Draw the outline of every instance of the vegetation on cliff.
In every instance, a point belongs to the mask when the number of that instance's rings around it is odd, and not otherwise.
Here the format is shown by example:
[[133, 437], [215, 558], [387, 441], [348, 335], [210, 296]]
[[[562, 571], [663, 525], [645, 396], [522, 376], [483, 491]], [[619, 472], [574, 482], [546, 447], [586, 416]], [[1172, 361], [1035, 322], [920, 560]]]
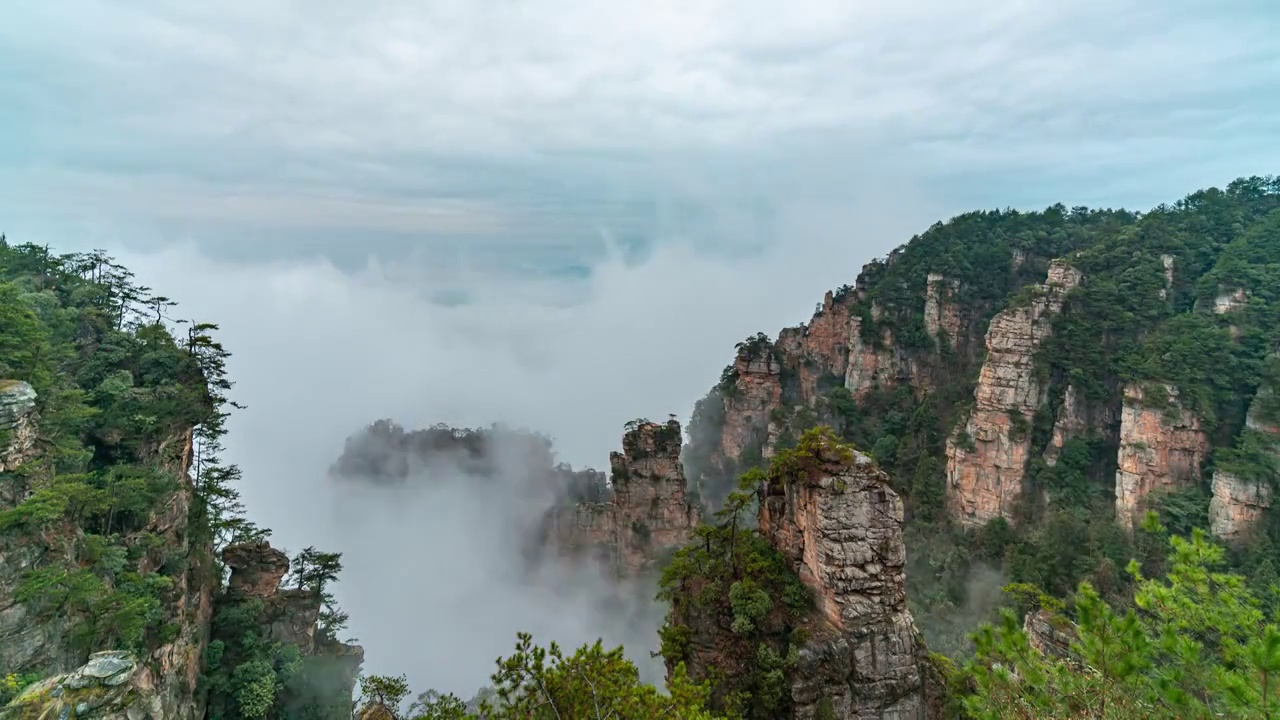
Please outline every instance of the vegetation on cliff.
[[[0, 377], [8, 388], [16, 382], [28, 383], [35, 393], [34, 443], [11, 471], [0, 474], [0, 598], [15, 626], [0, 625], [0, 701], [9, 701], [38, 678], [70, 672], [95, 653], [119, 650], [150, 664], [151, 691], [160, 697], [166, 712], [196, 717], [210, 689], [217, 697], [223, 662], [211, 662], [212, 674], [191, 686], [209, 628], [211, 599], [218, 594], [224, 570], [215, 552], [230, 543], [259, 539], [269, 534], [245, 519], [235, 486], [240, 470], [220, 460], [226, 417], [237, 405], [228, 398], [227, 352], [215, 339], [216, 325], [172, 318], [174, 302], [135, 283], [132, 273], [102, 252], [58, 255], [39, 245], [13, 245], [0, 237]], [[234, 717], [322, 717], [296, 703], [288, 713], [277, 701], [286, 676], [307, 672], [296, 647], [271, 647], [275, 676], [270, 684], [259, 683]], [[235, 611], [225, 610], [213, 622], [240, 647], [253, 644], [256, 628], [236, 626]], [[246, 678], [260, 654], [250, 653], [227, 671], [235, 678]]]

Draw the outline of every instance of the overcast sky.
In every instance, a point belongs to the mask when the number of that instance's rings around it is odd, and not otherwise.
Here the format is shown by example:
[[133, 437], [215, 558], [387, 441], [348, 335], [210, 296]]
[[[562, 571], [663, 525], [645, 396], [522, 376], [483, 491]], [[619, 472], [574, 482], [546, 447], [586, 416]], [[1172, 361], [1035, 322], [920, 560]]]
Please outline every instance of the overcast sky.
[[[512, 422], [552, 434], [565, 460], [603, 467], [627, 419], [686, 414], [730, 359], [735, 340], [806, 319], [824, 290], [853, 280], [860, 266], [940, 219], [971, 208], [1089, 204], [1145, 208], [1239, 176], [1280, 172], [1280, 6], [1273, 0], [661, 0], [633, 4], [576, 0], [222, 0], [46, 0], [9, 8], [0, 24], [0, 227], [13, 241], [49, 243], [60, 249], [108, 248], [192, 316], [222, 324], [241, 403], [228, 446], [244, 468], [250, 511], [288, 547], [342, 543], [340, 502], [319, 487], [346, 434], [381, 416], [407, 424]], [[404, 659], [391, 651], [404, 618], [366, 591], [377, 575], [366, 569], [362, 596], [342, 590], [375, 672], [395, 672]], [[432, 682], [430, 662], [415, 677]]]

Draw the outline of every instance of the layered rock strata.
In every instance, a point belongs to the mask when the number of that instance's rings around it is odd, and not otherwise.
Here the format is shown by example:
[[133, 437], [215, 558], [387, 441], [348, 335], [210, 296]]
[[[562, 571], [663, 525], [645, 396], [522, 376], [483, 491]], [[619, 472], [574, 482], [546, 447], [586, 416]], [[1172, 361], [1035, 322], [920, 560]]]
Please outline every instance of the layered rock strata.
[[803, 583], [813, 590], [819, 615], [811, 638], [800, 648], [798, 665], [790, 675], [794, 719], [805, 720], [820, 717], [820, 708], [830, 709], [836, 719], [891, 718], [897, 720], [937, 717], [927, 687], [934, 677], [923, 642], [906, 605], [902, 529], [904, 511], [901, 499], [888, 487], [887, 478], [866, 455], [855, 453], [851, 462], [824, 456], [825, 468], [803, 479], [767, 487], [759, 512], [760, 532], [784, 555]]
[[619, 577], [633, 577], [647, 572], [668, 552], [685, 544], [700, 520], [700, 509], [688, 496], [686, 479], [679, 459], [682, 436], [680, 423], [672, 419], [665, 423], [643, 422], [627, 430], [623, 438], [623, 451], [610, 454], [612, 494], [605, 502], [581, 503], [553, 508], [549, 514], [547, 532], [550, 540], [560, 551], [571, 554], [591, 554]]
[[1044, 284], [1032, 288], [1030, 300], [995, 315], [986, 334], [987, 355], [974, 393], [975, 405], [966, 422], [947, 442], [947, 488], [952, 515], [966, 526], [979, 526], [999, 516], [1012, 521], [1014, 502], [1020, 497], [1031, 442], [1030, 429], [1033, 416], [1044, 401], [1047, 388], [1039, 380], [1034, 363], [1037, 350], [1051, 334], [1052, 322], [1061, 310], [1066, 294], [1080, 283], [1082, 275], [1063, 260], [1052, 261]]
[[[1117, 521], [1126, 529], [1133, 529], [1141, 518], [1148, 500], [1153, 493], [1175, 491], [1199, 482], [1201, 466], [1210, 448], [1209, 441], [1196, 414], [1179, 404], [1177, 389], [1171, 385], [1144, 387], [1131, 383], [1124, 390], [1115, 486]], [[1148, 397], [1148, 392], [1158, 392], [1164, 397]]]

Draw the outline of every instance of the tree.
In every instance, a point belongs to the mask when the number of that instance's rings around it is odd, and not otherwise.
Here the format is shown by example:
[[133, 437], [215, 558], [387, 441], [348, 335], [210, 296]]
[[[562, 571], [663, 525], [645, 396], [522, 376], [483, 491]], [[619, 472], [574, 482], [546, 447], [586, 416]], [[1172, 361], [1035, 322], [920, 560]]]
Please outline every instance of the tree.
[[341, 553], [323, 552], [309, 546], [297, 554], [290, 563], [290, 573], [297, 588], [310, 590], [317, 593], [323, 593], [326, 586], [338, 577], [342, 569]]
[[574, 654], [566, 656], [554, 641], [547, 649], [534, 645], [530, 634], [519, 632], [514, 654], [497, 661], [498, 669], [492, 677], [494, 685], [493, 697], [481, 699], [475, 709], [468, 709], [456, 696], [428, 691], [410, 708], [412, 720], [648, 720], [655, 718], [677, 718], [681, 720], [715, 720], [706, 708], [710, 686], [691, 682], [681, 663], [673, 672], [664, 693], [655, 687], [641, 682], [636, 666], [625, 658], [621, 646], [607, 651], [600, 641], [580, 647]]
[[1077, 639], [1071, 646], [1074, 658], [1046, 657], [1031, 647], [1030, 640], [1011, 611], [1005, 611], [999, 626], [984, 626], [975, 635], [976, 657], [964, 670], [975, 691], [963, 700], [968, 711], [979, 720], [1075, 719], [1123, 720], [1228, 717], [1252, 720], [1275, 719], [1280, 709], [1280, 625], [1266, 621], [1242, 576], [1216, 571], [1225, 556], [1222, 548], [1207, 541], [1203, 532], [1196, 529], [1189, 538], [1172, 537], [1169, 570], [1164, 580], [1143, 579], [1135, 561], [1128, 568], [1137, 583], [1133, 607], [1120, 615], [1102, 600], [1088, 582], [1082, 582], [1074, 598]]

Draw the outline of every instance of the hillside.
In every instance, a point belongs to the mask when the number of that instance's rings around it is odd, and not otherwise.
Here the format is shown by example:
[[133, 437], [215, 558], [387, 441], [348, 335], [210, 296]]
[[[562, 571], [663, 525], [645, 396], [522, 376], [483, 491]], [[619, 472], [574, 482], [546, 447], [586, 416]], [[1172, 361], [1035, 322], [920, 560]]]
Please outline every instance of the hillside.
[[1280, 411], [1280, 179], [1248, 178], [1143, 213], [1054, 206], [1040, 212], [975, 211], [935, 225], [824, 296], [809, 323], [744, 339], [718, 385], [697, 403], [686, 435], [677, 421], [628, 423], [606, 473], [560, 465], [544, 436], [502, 428], [409, 430], [382, 420], [351, 437], [332, 468], [333, 482], [393, 486], [444, 478], [507, 494], [520, 512], [502, 521], [529, 563], [552, 557], [601, 564], [619, 588], [649, 588], [669, 609], [660, 637], [667, 687], [644, 685], [634, 663], [598, 643], [569, 651], [522, 634], [498, 664], [482, 702], [426, 692], [406, 715], [404, 677], [360, 677], [363, 649], [340, 639], [347, 618], [326, 589], [342, 569], [342, 556], [308, 547], [290, 559], [244, 518], [235, 488], [241, 473], [219, 459], [232, 387], [214, 325], [175, 319], [172, 301], [153, 294], [102, 253], [56, 256], [40, 246], [0, 245], [0, 717], [350, 719], [357, 684], [361, 719], [540, 718], [850, 719], [1267, 717], [1280, 701], [1279, 559]]
[[1199, 526], [1230, 545], [1234, 568], [1271, 578], [1279, 528], [1269, 502], [1276, 479], [1274, 389], [1280, 378], [1280, 180], [1249, 177], [1143, 213], [1054, 206], [1041, 212], [972, 212], [934, 226], [882, 259], [867, 264], [853, 283], [828, 293], [808, 324], [746, 339], [720, 382], [696, 407], [683, 460], [690, 478], [713, 504], [726, 496], [740, 473], [788, 447], [807, 429], [823, 423], [875, 458], [905, 502], [909, 599], [933, 649], [963, 656], [973, 624], [994, 612], [994, 588], [1007, 581], [1034, 584], [1053, 595], [1066, 596], [1085, 578], [1119, 601], [1132, 591], [1123, 569], [1136, 554], [1148, 568], [1158, 567], [1165, 548], [1141, 532], [1144, 511], [1155, 510], [1171, 532], [1184, 535]]

